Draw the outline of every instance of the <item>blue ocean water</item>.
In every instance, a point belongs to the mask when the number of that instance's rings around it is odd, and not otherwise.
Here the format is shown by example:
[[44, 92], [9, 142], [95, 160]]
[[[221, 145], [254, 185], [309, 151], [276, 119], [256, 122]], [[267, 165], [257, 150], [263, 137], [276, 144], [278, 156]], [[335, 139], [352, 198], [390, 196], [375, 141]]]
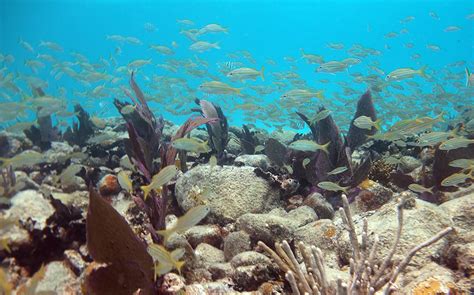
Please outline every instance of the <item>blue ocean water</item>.
[[[178, 93], [174, 101], [193, 106], [193, 97], [208, 98], [221, 105], [232, 124], [239, 125], [246, 121], [243, 112], [231, 109], [237, 98], [204, 94], [198, 88], [199, 84], [213, 79], [209, 77], [199, 78], [188, 74], [181, 68], [175, 73], [155, 66], [170, 59], [192, 59], [196, 56], [208, 63], [206, 70], [212, 77], [247, 91], [249, 85], [265, 85], [272, 87], [275, 81], [273, 74], [291, 71], [298, 74], [311, 88], [324, 90], [325, 97], [336, 106], [353, 108], [354, 104], [345, 107], [344, 100], [351, 101], [351, 97], [341, 96], [341, 83], [346, 83], [357, 92], [352, 97], [357, 97], [368, 87], [366, 83], [354, 83], [351, 73], [358, 72], [368, 75], [368, 65], [375, 62], [384, 75], [398, 68], [427, 66], [434, 80], [430, 81], [415, 77], [421, 91], [429, 93], [436, 84], [442, 84], [445, 91], [455, 94], [460, 90], [443, 78], [448, 72], [459, 76], [454, 82], [465, 84], [464, 66], [451, 66], [454, 62], [463, 61], [467, 67], [473, 68], [473, 44], [474, 20], [468, 15], [474, 12], [474, 2], [469, 0], [440, 1], [175, 1], [49, 1], [0, 0], [0, 53], [14, 55], [15, 62], [7, 66], [10, 72], [37, 76], [49, 83], [45, 93], [55, 95], [61, 86], [67, 90], [66, 99], [83, 102], [90, 111], [105, 117], [119, 115], [111, 103], [120, 93], [120, 87], [129, 87], [125, 73], [122, 80], [114, 86], [105, 81], [84, 85], [66, 75], [57, 80], [53, 77], [49, 63], [35, 75], [23, 62], [35, 58], [38, 53], [48, 53], [63, 61], [75, 61], [69, 52], [78, 52], [87, 57], [91, 63], [114, 56], [117, 62], [116, 68], [137, 59], [152, 59], [152, 64], [143, 67], [137, 74], [137, 80], [147, 94], [156, 90], [148, 90], [147, 83], [154, 75], [184, 79], [192, 91], [186, 95]], [[228, 54], [245, 50], [251, 53], [255, 63], [244, 61], [245, 65], [259, 70], [264, 64], [266, 79], [240, 83], [231, 82], [217, 71], [217, 63], [231, 61]], [[322, 55], [325, 61], [344, 59], [351, 56], [346, 50], [355, 44], [380, 52], [361, 59], [361, 63], [339, 73], [316, 73], [316, 64], [308, 64], [301, 56], [301, 51]], [[228, 33], [207, 34], [198, 39], [218, 43], [221, 48], [199, 54], [188, 49], [192, 42], [179, 32], [184, 29], [199, 28], [212, 23], [219, 24], [228, 29]], [[436, 113], [435, 107], [448, 107], [447, 112], [454, 111], [454, 105], [428, 99], [406, 89], [401, 92], [412, 97], [411, 103]], [[85, 97], [78, 98], [74, 91], [87, 92], [102, 84], [115, 90], [108, 96], [95, 98]], [[276, 88], [272, 93], [259, 98], [258, 107], [265, 108], [266, 104], [279, 103], [281, 95], [293, 87]], [[106, 39], [107, 35], [133, 36], [141, 40], [142, 45], [120, 44]], [[397, 101], [385, 95], [386, 104], [375, 104], [381, 114], [397, 110]], [[166, 45], [177, 52], [171, 56], [160, 55], [148, 47], [152, 44]], [[150, 103], [168, 119], [180, 124], [188, 117], [164, 112], [160, 104]], [[38, 45], [42, 41], [51, 41], [61, 45], [65, 51], [54, 52]], [[35, 54], [25, 50], [19, 43], [20, 38], [33, 46]], [[344, 43], [344, 50], [333, 50], [326, 45], [330, 43]], [[177, 23], [177, 19], [188, 19], [195, 23], [187, 28]], [[145, 23], [153, 24], [157, 31], [150, 32], [144, 29]], [[460, 30], [452, 32], [443, 32], [449, 26], [458, 26]], [[162, 106], [171, 106], [168, 97], [160, 99]], [[440, 51], [433, 51], [426, 47], [430, 44], [439, 45]], [[97, 71], [113, 73], [115, 67], [111, 66]], [[10, 94], [8, 100], [18, 100], [22, 95]], [[389, 32], [397, 32], [396, 38], [386, 38]], [[22, 91], [29, 92], [28, 85], [22, 85]], [[414, 53], [421, 55], [418, 59], [411, 58]], [[429, 12], [434, 12], [440, 19], [435, 19]], [[413, 48], [407, 48], [405, 43], [413, 43]], [[249, 100], [256, 95], [249, 90]], [[412, 21], [403, 22], [407, 17], [414, 17]], [[267, 63], [269, 59], [276, 61], [275, 65]], [[118, 46], [122, 54], [115, 55]], [[260, 125], [262, 118], [253, 123]], [[172, 42], [179, 46], [173, 49]], [[394, 120], [387, 114], [387, 120]], [[290, 56], [295, 61], [287, 61]], [[404, 28], [408, 32], [400, 33]]]

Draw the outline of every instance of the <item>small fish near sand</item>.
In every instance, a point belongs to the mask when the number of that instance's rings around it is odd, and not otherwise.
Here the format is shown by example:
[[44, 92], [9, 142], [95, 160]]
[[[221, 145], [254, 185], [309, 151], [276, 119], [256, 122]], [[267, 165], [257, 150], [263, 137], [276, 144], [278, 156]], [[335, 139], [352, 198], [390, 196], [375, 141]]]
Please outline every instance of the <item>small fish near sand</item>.
[[348, 187], [343, 187], [336, 183], [328, 181], [322, 181], [317, 184], [318, 187], [324, 190], [336, 192], [348, 192], [346, 191], [350, 188]]
[[166, 242], [172, 234], [177, 233], [181, 233], [185, 231], [199, 223], [203, 219], [206, 217], [210, 210], [209, 206], [204, 205], [200, 205], [190, 209], [186, 214], [179, 218], [173, 226], [165, 230], [160, 230], [156, 232], [163, 237], [166, 244]]
[[179, 261], [184, 255], [186, 251], [182, 248], [178, 248], [170, 252], [166, 248], [161, 245], [157, 244], [151, 244], [147, 250], [150, 255], [153, 259], [155, 263], [154, 272], [155, 279], [160, 276], [169, 272], [174, 269], [178, 270], [179, 273], [181, 273], [181, 270], [185, 263], [185, 261]]
[[[173, 179], [176, 175], [178, 171], [177, 167], [174, 165], [170, 165], [160, 170], [160, 172], [154, 176], [153, 177], [151, 183], [148, 185], [141, 186], [141, 188], [144, 194], [144, 199], [146, 200], [151, 191], [154, 190], [161, 192], [161, 189], [163, 185], [164, 185]], [[125, 187], [126, 187], [130, 188], [130, 184], [127, 184], [128, 180], [125, 180]]]
[[460, 148], [464, 148], [470, 146], [468, 145], [474, 144], [474, 139], [470, 139], [463, 137], [454, 137], [456, 138], [449, 139], [441, 143], [439, 147], [440, 150], [444, 150], [448, 151], [453, 150]]
[[296, 141], [291, 143], [288, 147], [291, 149], [308, 152], [315, 152], [318, 150], [320, 150], [326, 153], [328, 153], [328, 149], [330, 142], [327, 143], [322, 145], [318, 144], [314, 141], [310, 140], [298, 140]]
[[177, 149], [200, 154], [201, 153], [207, 153], [211, 151], [207, 141], [203, 141], [196, 138], [180, 138], [182, 139], [177, 139], [172, 142], [172, 146]]
[[411, 191], [419, 193], [429, 193], [433, 194], [433, 187], [427, 188], [421, 185], [416, 183], [413, 183], [408, 186], [408, 187]]

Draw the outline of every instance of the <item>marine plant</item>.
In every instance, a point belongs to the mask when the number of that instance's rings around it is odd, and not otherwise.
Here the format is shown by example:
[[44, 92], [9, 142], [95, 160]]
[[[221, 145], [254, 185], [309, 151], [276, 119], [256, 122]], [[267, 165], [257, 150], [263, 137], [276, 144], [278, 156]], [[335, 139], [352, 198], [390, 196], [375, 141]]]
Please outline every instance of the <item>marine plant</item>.
[[440, 190], [449, 190], [449, 187], [443, 187], [441, 183], [444, 179], [453, 174], [461, 172], [464, 169], [457, 167], [453, 167], [448, 164], [454, 160], [461, 159], [468, 159], [473, 157], [474, 153], [474, 145], [470, 145], [463, 148], [454, 149], [456, 150], [447, 151], [436, 148], [434, 155], [433, 169], [433, 176], [436, 188]]
[[229, 140], [228, 130], [229, 128], [227, 120], [221, 108], [217, 105], [209, 101], [196, 99], [195, 101], [200, 107], [199, 111], [203, 117], [208, 118], [217, 118], [220, 120], [216, 121], [207, 123], [206, 125], [209, 136], [209, 144], [213, 151], [216, 154], [218, 161], [223, 161], [225, 156], [224, 152], [226, 147]]
[[[174, 136], [171, 139], [171, 141], [184, 137], [188, 134], [194, 129], [204, 124], [216, 122], [220, 119], [216, 118], [194, 117], [190, 117], [176, 132]], [[180, 160], [180, 167], [183, 172], [187, 171], [186, 160], [186, 151], [179, 151], [173, 147], [169, 143], [165, 143], [166, 147], [165, 149], [166, 151], [162, 157], [162, 167], [175, 163], [176, 155], [179, 154]]]
[[378, 130], [373, 126], [370, 130], [358, 128], [354, 123], [355, 119], [361, 116], [365, 116], [369, 117], [373, 121], [377, 120], [375, 109], [373, 104], [372, 97], [370, 90], [367, 90], [360, 98], [357, 104], [356, 112], [352, 121], [350, 125], [346, 140], [346, 144], [352, 152], [358, 147], [367, 141], [368, 137], [374, 135]]
[[93, 294], [131, 294], [140, 289], [143, 294], [152, 294], [153, 286], [153, 261], [146, 249], [146, 245], [137, 237], [124, 218], [106, 201], [94, 190], [90, 190], [89, 197], [89, 203], [86, 222], [87, 232], [87, 246], [90, 254], [94, 261], [87, 271], [85, 287], [87, 291]]
[[[341, 186], [354, 187], [365, 179], [369, 172], [372, 160], [370, 153], [364, 155], [359, 163], [354, 163], [351, 156], [353, 150], [358, 147], [367, 140], [367, 136], [375, 134], [375, 127], [370, 130], [365, 130], [354, 126], [354, 120], [363, 115], [376, 119], [370, 91], [368, 90], [358, 101], [356, 113], [350, 127], [349, 132], [345, 140], [341, 137], [341, 132], [330, 114], [318, 121], [312, 120], [302, 113], [297, 112], [301, 119], [307, 124], [311, 131], [312, 139], [320, 145], [329, 143], [327, 154], [324, 150], [318, 150], [314, 152], [309, 152], [293, 151], [289, 154], [290, 160], [286, 161], [293, 163], [293, 170], [298, 178], [304, 179], [314, 186], [323, 181], [329, 181], [340, 184]], [[338, 167], [347, 167], [348, 169], [341, 173], [330, 175], [327, 173]], [[325, 195], [330, 198], [336, 194], [332, 192], [325, 191]], [[303, 159], [310, 159], [307, 164], [303, 166]], [[321, 107], [317, 113], [325, 111], [325, 107]], [[271, 158], [277, 157], [272, 154]]]
[[67, 142], [71, 144], [75, 144], [82, 147], [87, 145], [87, 141], [94, 133], [94, 125], [88, 113], [84, 110], [80, 104], [76, 104], [74, 107], [74, 111], [79, 122], [73, 122], [72, 128], [70, 127], [67, 128], [63, 135], [63, 137]]
[[[152, 177], [155, 175], [163, 168], [170, 165], [175, 165], [176, 157], [178, 151], [172, 147], [170, 143], [164, 142], [163, 134], [164, 122], [163, 117], [156, 118], [149, 108], [146, 101], [143, 93], [135, 81], [133, 71], [130, 78], [130, 85], [135, 95], [134, 98], [128, 90], [124, 89], [125, 93], [133, 102], [133, 106], [126, 102], [121, 102], [115, 98], [114, 104], [125, 120], [129, 138], [125, 140], [125, 146], [126, 152], [131, 162], [144, 177], [148, 183], [152, 183]], [[159, 194], [154, 190], [152, 190], [149, 197], [134, 195], [134, 200], [138, 205], [147, 215], [150, 221], [148, 228], [155, 243], [157, 243], [162, 239], [156, 234], [156, 230], [162, 230], [165, 226], [165, 219], [167, 208], [169, 192], [165, 185]], [[213, 117], [197, 118], [189, 118], [181, 127], [171, 139], [174, 140], [183, 137], [193, 129], [203, 124], [215, 123], [217, 119]], [[181, 161], [182, 163], [181, 168], [185, 167], [186, 163], [185, 159]], [[123, 111], [127, 108], [133, 107], [130, 112]]]
[[38, 127], [32, 124], [29, 129], [25, 129], [24, 132], [27, 138], [30, 139], [33, 144], [41, 148], [41, 150], [48, 150], [51, 146], [51, 141], [59, 140], [60, 136], [60, 132], [57, 128], [52, 126], [52, 120], [50, 115], [40, 116], [38, 111], [37, 117], [37, 121]]
[[397, 205], [398, 227], [395, 239], [389, 253], [384, 257], [375, 257], [379, 241], [377, 235], [369, 248], [367, 219], [363, 218], [363, 230], [361, 234], [361, 244], [356, 232], [347, 197], [342, 195], [342, 206], [339, 210], [346, 230], [349, 234], [352, 250], [352, 257], [350, 261], [350, 277], [345, 281], [341, 278], [337, 278], [337, 284], [331, 284], [328, 279], [327, 270], [321, 250], [313, 245], [305, 245], [302, 241], [297, 244], [298, 249], [302, 256], [303, 264], [298, 263], [297, 256], [286, 240], [275, 244], [275, 251], [261, 241], [257, 244], [272, 258], [285, 273], [285, 278], [289, 283], [294, 294], [320, 294], [324, 295], [335, 294], [339, 295], [348, 294], [374, 294], [383, 289], [383, 294], [389, 294], [395, 290], [395, 283], [398, 277], [406, 268], [418, 251], [435, 243], [453, 231], [453, 227], [448, 227], [424, 242], [413, 247], [400, 262], [394, 261], [393, 257], [399, 244], [403, 226], [403, 201]]
[[248, 126], [244, 124], [241, 131], [238, 135], [238, 136], [240, 140], [240, 144], [242, 149], [245, 154], [254, 154], [255, 152], [255, 147], [259, 145], [259, 141], [257, 137], [255, 136], [255, 132], [250, 130]]
[[[61, 133], [57, 127], [53, 127], [51, 116], [50, 114], [43, 114], [42, 111], [45, 106], [39, 106], [36, 113], [37, 117], [37, 126], [34, 124], [30, 126], [30, 128], [24, 130], [26, 137], [31, 140], [33, 144], [41, 148], [41, 150], [48, 150], [51, 146], [51, 141], [57, 140], [61, 137]], [[33, 93], [35, 97], [41, 97], [45, 96], [44, 91], [39, 87], [37, 88], [33, 88]]]
[[265, 143], [265, 153], [270, 159], [275, 164], [280, 167], [283, 166], [287, 157], [288, 150], [286, 146], [281, 143], [277, 140], [273, 138], [269, 138]]
[[124, 89], [125, 94], [133, 101], [134, 105], [133, 109], [130, 113], [122, 111], [129, 103], [122, 102], [117, 99], [114, 100], [114, 104], [125, 120], [129, 138], [125, 140], [125, 146], [127, 154], [130, 160], [149, 182], [153, 175], [159, 171], [159, 165], [155, 162], [160, 156], [161, 139], [164, 126], [164, 121], [162, 117], [156, 118], [149, 108], [147, 104], [143, 93], [134, 80], [134, 73], [132, 72], [130, 80], [130, 85], [136, 97], [135, 99], [128, 90]]

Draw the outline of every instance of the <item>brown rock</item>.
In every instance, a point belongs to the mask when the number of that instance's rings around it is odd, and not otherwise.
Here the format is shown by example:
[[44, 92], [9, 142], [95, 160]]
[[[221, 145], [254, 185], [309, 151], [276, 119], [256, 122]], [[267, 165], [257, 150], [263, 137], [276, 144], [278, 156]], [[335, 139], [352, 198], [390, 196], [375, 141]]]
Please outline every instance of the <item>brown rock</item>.
[[404, 276], [400, 284], [405, 286], [400, 290], [400, 294], [411, 294], [415, 295], [430, 294], [467, 294], [469, 290], [461, 290], [456, 284], [453, 272], [450, 270], [433, 262], [431, 262], [420, 269], [412, 271]]

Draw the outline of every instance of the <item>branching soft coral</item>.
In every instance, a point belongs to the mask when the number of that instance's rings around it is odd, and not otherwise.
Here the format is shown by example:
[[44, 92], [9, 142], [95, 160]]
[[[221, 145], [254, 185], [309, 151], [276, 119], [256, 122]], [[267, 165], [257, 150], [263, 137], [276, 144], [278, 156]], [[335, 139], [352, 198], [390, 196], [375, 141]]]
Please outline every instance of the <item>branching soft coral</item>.
[[448, 227], [426, 241], [412, 248], [398, 264], [392, 260], [400, 240], [403, 226], [403, 204], [401, 203], [397, 206], [398, 216], [398, 231], [393, 245], [387, 256], [381, 260], [375, 255], [379, 242], [377, 236], [370, 249], [368, 243], [368, 221], [364, 219], [361, 243], [359, 243], [348, 201], [345, 195], [342, 195], [343, 206], [340, 210], [341, 217], [349, 234], [352, 247], [353, 257], [350, 262], [350, 278], [346, 281], [340, 279], [333, 286], [329, 283], [322, 252], [314, 246], [308, 246], [301, 242], [298, 245], [299, 252], [302, 253], [304, 264], [300, 265], [288, 242], [276, 243], [274, 251], [262, 242], [257, 243], [263, 250], [268, 253], [285, 273], [285, 277], [290, 284], [294, 294], [321, 294], [325, 295], [334, 294], [340, 295], [365, 294], [372, 294], [383, 289], [383, 294], [390, 294], [394, 289], [394, 285], [400, 273], [404, 271], [408, 264], [417, 252], [433, 244], [453, 231], [453, 227]]

